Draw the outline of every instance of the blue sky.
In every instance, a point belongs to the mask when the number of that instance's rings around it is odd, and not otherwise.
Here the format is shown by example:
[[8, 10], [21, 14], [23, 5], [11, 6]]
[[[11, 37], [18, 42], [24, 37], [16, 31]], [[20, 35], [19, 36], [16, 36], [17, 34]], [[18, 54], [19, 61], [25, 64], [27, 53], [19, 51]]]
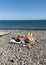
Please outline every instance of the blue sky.
[[46, 19], [46, 0], [0, 0], [0, 20], [31, 20], [42, 19]]

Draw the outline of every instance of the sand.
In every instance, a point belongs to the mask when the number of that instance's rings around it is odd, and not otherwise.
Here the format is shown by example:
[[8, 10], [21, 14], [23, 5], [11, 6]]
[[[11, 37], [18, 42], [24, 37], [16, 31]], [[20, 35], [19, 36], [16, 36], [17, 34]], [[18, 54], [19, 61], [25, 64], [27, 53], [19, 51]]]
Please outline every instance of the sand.
[[[7, 32], [11, 32], [8, 34], [0, 37], [0, 65], [46, 65], [46, 30], [0, 30], [0, 33], [2, 31]], [[30, 44], [32, 43], [26, 43], [26, 45], [24, 46], [20, 44], [9, 44], [9, 40], [10, 41], [12, 37], [17, 37], [17, 35], [20, 35], [27, 36], [28, 31], [29, 32], [32, 32], [34, 35], [35, 40], [35, 44], [33, 45]]]

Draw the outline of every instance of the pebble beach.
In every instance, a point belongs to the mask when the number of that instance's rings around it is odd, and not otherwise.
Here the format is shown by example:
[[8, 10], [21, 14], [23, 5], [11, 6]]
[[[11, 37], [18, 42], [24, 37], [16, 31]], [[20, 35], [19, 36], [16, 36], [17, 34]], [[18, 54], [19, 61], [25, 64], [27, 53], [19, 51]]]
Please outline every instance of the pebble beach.
[[[1, 36], [0, 37], [0, 65], [46, 65], [46, 30], [0, 30], [1, 31], [5, 31], [9, 32], [9, 34]], [[30, 44], [33, 42], [29, 43], [26, 43], [24, 47], [22, 44], [11, 44], [13, 43], [9, 44], [9, 40], [10, 41], [12, 37], [17, 37], [17, 35], [20, 35], [27, 36], [28, 31], [29, 32], [32, 32], [34, 35], [35, 40], [34, 45]]]

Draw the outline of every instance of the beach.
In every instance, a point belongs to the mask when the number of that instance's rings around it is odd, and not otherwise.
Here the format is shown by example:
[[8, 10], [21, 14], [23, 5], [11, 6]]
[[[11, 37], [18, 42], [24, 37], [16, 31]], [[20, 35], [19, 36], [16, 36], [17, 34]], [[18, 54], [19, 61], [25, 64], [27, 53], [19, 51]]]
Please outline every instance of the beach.
[[[46, 65], [46, 30], [0, 30], [0, 32], [3, 31], [9, 32], [9, 34], [4, 35], [0, 36], [0, 65]], [[17, 35], [20, 35], [27, 36], [28, 31], [29, 32], [32, 32], [34, 35], [35, 40], [34, 45], [30, 44], [33, 42], [29, 43], [26, 43], [25, 46], [24, 46], [20, 44], [13, 44], [8, 42], [13, 38], [11, 37], [17, 37]]]

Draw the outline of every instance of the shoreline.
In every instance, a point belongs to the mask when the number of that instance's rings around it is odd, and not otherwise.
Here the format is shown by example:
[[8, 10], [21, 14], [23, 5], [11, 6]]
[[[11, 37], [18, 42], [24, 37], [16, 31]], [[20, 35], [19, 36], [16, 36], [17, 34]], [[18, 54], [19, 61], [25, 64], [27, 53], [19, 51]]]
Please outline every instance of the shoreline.
[[0, 30], [34, 30], [38, 31], [36, 30], [40, 31], [38, 30], [42, 31], [43, 30], [43, 31], [46, 30], [46, 29], [28, 29], [23, 28], [23, 29], [20, 28], [14, 29], [15, 28], [11, 29], [5, 28], [7, 29], [0, 29]]

